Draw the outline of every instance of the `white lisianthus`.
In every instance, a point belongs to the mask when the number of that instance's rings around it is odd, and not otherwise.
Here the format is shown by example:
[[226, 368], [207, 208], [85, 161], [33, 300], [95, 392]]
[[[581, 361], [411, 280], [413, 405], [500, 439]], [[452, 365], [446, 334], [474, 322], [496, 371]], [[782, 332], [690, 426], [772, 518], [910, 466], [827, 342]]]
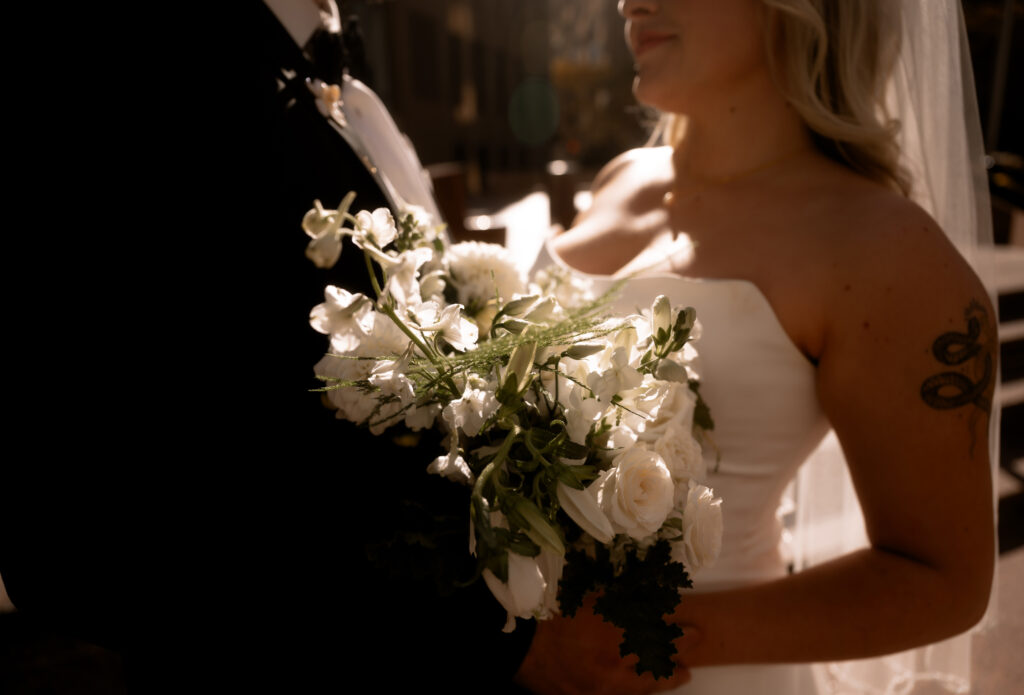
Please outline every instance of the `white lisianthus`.
[[362, 249], [368, 239], [377, 248], [382, 249], [393, 241], [397, 236], [397, 230], [393, 216], [388, 208], [378, 208], [371, 213], [365, 210], [357, 212], [353, 240]]
[[538, 562], [535, 558], [526, 557], [513, 552], [508, 552], [508, 583], [502, 582], [487, 568], [481, 573], [489, 589], [506, 610], [508, 614], [508, 619], [503, 631], [512, 632], [515, 628], [515, 617], [530, 618], [544, 605], [546, 585], [545, 578]]
[[635, 446], [619, 454], [613, 461], [613, 467], [603, 473], [594, 484], [598, 486], [597, 498], [600, 505], [607, 513], [616, 528], [637, 540], [642, 540], [658, 531], [673, 508], [674, 488], [671, 474], [661, 456], [640, 446]]
[[461, 351], [466, 351], [474, 348], [479, 336], [478, 327], [462, 316], [462, 306], [457, 304], [447, 305], [441, 310], [437, 302], [429, 301], [410, 309], [415, 319], [416, 325], [421, 331], [428, 332], [439, 331], [442, 337], [455, 349]]
[[621, 392], [638, 387], [643, 382], [643, 375], [630, 365], [630, 349], [626, 347], [616, 347], [611, 355], [606, 369], [590, 373], [587, 377], [587, 385], [594, 393], [597, 398], [606, 403], [611, 402], [612, 398]]
[[502, 300], [509, 300], [518, 293], [523, 294], [526, 288], [525, 278], [518, 269], [510, 252], [501, 245], [471, 241], [452, 245], [448, 251], [449, 270], [454, 284], [458, 291], [459, 302], [468, 307], [480, 307], [497, 294]]
[[367, 317], [373, 309], [369, 299], [361, 294], [354, 294], [335, 286], [327, 286], [325, 290], [325, 302], [314, 307], [310, 314], [310, 324], [318, 332], [332, 336], [332, 343], [336, 351], [343, 352], [356, 349], [367, 333]]
[[691, 573], [703, 567], [712, 567], [720, 554], [723, 524], [720, 498], [715, 498], [712, 490], [706, 486], [690, 481], [683, 516], [683, 538], [673, 544], [673, 558], [682, 562]]
[[700, 445], [692, 434], [692, 428], [683, 426], [675, 422], [671, 422], [662, 435], [654, 444], [654, 448], [664, 459], [678, 488], [682, 490], [690, 480], [701, 482], [705, 480], [707, 472], [705, 463]]
[[451, 401], [443, 410], [443, 417], [452, 429], [459, 428], [468, 436], [473, 437], [479, 433], [483, 423], [498, 409], [499, 404], [492, 390], [487, 389], [483, 390], [467, 386], [462, 395], [459, 399]]
[[603, 544], [610, 543], [614, 535], [614, 530], [610, 522], [598, 503], [596, 495], [596, 487], [592, 486], [585, 490], [578, 490], [559, 482], [556, 489], [556, 493], [561, 507], [571, 519], [587, 533]]

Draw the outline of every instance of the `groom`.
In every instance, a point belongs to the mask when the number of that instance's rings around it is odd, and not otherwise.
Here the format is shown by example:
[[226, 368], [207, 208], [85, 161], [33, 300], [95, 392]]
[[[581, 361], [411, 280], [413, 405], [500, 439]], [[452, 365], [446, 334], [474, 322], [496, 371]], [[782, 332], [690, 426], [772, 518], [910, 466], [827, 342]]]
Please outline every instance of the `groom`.
[[[304, 77], [341, 83], [340, 57], [346, 56], [338, 28], [311, 21], [319, 6], [326, 23], [336, 12], [332, 2], [266, 0], [256, 8], [261, 90], [260, 173], [270, 184], [261, 205], [267, 219], [254, 240], [266, 254], [265, 281], [273, 283], [267, 325], [260, 333], [263, 354], [275, 354], [276, 381], [286, 388], [275, 393], [279, 433], [295, 431], [288, 456], [274, 480], [276, 503], [268, 508], [267, 533], [272, 538], [275, 603], [282, 607], [271, 640], [287, 645], [306, 685], [346, 685], [359, 674], [368, 674], [385, 689], [399, 692], [428, 682], [441, 684], [447, 692], [521, 692], [556, 693], [647, 692], [674, 687], [688, 678], [684, 667], [671, 682], [640, 679], [616, 656], [621, 634], [591, 614], [542, 624], [520, 620], [513, 634], [501, 633], [505, 613], [480, 580], [465, 588], [452, 588], [473, 573], [474, 563], [468, 553], [465, 492], [445, 479], [425, 474], [425, 464], [439, 450], [436, 436], [423, 436], [418, 447], [408, 448], [334, 418], [316, 397], [296, 387], [311, 382], [312, 366], [327, 348], [326, 337], [312, 332], [305, 320], [307, 310], [321, 301], [327, 283], [371, 294], [361, 252], [347, 241], [336, 268], [318, 271], [302, 254], [306, 240], [298, 223], [315, 198], [332, 208], [350, 190], [356, 191], [355, 210], [389, 205], [378, 183], [318, 109]], [[394, 172], [397, 180], [412, 181], [419, 172]], [[405, 199], [416, 199], [411, 191], [398, 191]]]

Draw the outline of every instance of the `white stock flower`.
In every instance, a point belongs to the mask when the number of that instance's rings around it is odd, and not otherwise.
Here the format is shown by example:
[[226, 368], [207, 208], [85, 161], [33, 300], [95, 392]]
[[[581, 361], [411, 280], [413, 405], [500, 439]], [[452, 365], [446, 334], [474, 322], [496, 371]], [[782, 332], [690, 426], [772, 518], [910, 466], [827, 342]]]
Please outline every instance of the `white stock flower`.
[[342, 237], [340, 231], [328, 229], [323, 231], [317, 236], [310, 240], [305, 251], [305, 256], [319, 268], [326, 269], [332, 268], [337, 262], [342, 250]]
[[318, 332], [332, 336], [332, 344], [336, 351], [343, 352], [356, 349], [367, 333], [367, 318], [373, 308], [370, 300], [362, 294], [352, 294], [341, 288], [334, 286], [327, 286], [325, 290], [325, 302], [314, 307], [310, 313], [310, 324]]
[[[463, 484], [472, 485], [476, 479], [468, 465], [458, 452], [457, 447], [447, 454], [437, 457], [433, 462], [428, 465], [427, 470], [430, 473], [437, 474]], [[470, 538], [475, 538], [472, 534]]]
[[485, 569], [482, 574], [486, 584], [492, 593], [507, 611], [509, 617], [503, 631], [511, 632], [515, 629], [515, 617], [530, 618], [544, 605], [546, 584], [544, 576], [537, 559], [524, 556], [508, 551], [508, 583], [501, 582], [489, 569]]
[[362, 248], [367, 239], [378, 248], [382, 249], [394, 240], [397, 236], [397, 229], [391, 212], [386, 208], [378, 208], [371, 213], [365, 210], [358, 212], [356, 218], [354, 240]]
[[691, 573], [703, 567], [712, 567], [720, 554], [723, 524], [720, 498], [715, 498], [712, 489], [691, 481], [688, 488], [686, 503], [683, 514], [683, 538], [673, 544], [673, 558], [682, 562]]
[[634, 445], [613, 459], [613, 467], [603, 473], [594, 484], [598, 485], [597, 496], [600, 505], [610, 517], [614, 527], [637, 540], [642, 540], [659, 530], [673, 507], [674, 486], [670, 472], [659, 454]]
[[422, 331], [432, 332], [439, 331], [442, 337], [456, 350], [465, 351], [475, 347], [479, 335], [477, 326], [462, 316], [462, 306], [457, 304], [448, 305], [439, 311], [439, 306], [437, 302], [430, 301], [411, 308], [418, 328]]
[[304, 215], [301, 226], [311, 239], [304, 254], [319, 268], [332, 268], [336, 263], [342, 250], [341, 217], [337, 210], [325, 210], [320, 201], [316, 200], [313, 208]]
[[643, 375], [630, 365], [630, 349], [626, 347], [615, 347], [608, 361], [608, 367], [604, 370], [590, 373], [587, 377], [587, 385], [594, 393], [597, 398], [606, 403], [611, 402], [612, 398], [621, 392], [638, 387], [643, 382]]
[[669, 469], [674, 480], [680, 488], [689, 481], [704, 482], [707, 473], [701, 447], [692, 434], [692, 427], [686, 427], [672, 421], [660, 438], [654, 443], [654, 449], [661, 455]]
[[459, 399], [451, 401], [443, 410], [443, 417], [452, 429], [459, 428], [468, 436], [473, 437], [477, 435], [485, 421], [498, 409], [499, 404], [492, 391], [477, 389], [468, 385]]
[[501, 299], [507, 301], [516, 294], [525, 292], [526, 284], [523, 275], [518, 269], [510, 252], [501, 245], [471, 241], [452, 245], [448, 253], [449, 268], [453, 283], [458, 291], [459, 302], [470, 307], [478, 307], [495, 297], [496, 292]]
[[570, 440], [578, 444], [585, 445], [587, 434], [605, 411], [607, 407], [607, 403], [602, 403], [595, 399], [586, 397], [586, 391], [578, 386], [573, 385], [566, 409], [566, 430], [569, 436]]
[[[326, 391], [326, 395], [331, 405], [337, 409], [336, 417], [346, 419], [352, 422], [361, 423], [367, 419], [376, 407], [377, 399], [374, 394], [358, 388], [348, 387], [338, 387]], [[332, 354], [326, 354], [314, 367], [315, 375], [346, 381], [355, 381], [367, 378], [370, 372], [376, 363], [371, 360], [355, 360]], [[328, 388], [332, 385], [327, 381]]]
[[396, 416], [407, 406], [415, 400], [415, 392], [412, 382], [404, 375], [408, 365], [408, 360], [404, 359], [382, 361], [378, 362], [367, 379], [380, 390], [376, 393], [378, 397], [391, 397], [385, 402], [381, 403], [379, 410], [371, 419], [370, 432], [377, 436], [389, 426], [397, 423]]
[[418, 274], [419, 268], [431, 258], [433, 252], [427, 248], [417, 248], [402, 253], [392, 258], [390, 262], [383, 261], [383, 258], [378, 258], [384, 268], [387, 279], [384, 292], [391, 295], [402, 306], [417, 304], [421, 302]]

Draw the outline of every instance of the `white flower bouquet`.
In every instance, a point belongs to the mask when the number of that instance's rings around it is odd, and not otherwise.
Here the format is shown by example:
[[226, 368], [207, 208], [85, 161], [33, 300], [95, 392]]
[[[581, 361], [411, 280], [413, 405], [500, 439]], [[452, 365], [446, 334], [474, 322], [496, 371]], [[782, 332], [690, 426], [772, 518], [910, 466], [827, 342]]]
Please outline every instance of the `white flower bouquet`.
[[330, 286], [309, 317], [313, 328], [330, 337], [330, 351], [314, 368], [338, 417], [367, 426], [374, 435], [391, 428], [438, 429], [445, 435], [443, 451], [424, 455], [426, 470], [465, 486], [469, 553], [477, 558], [478, 573], [509, 615], [506, 630], [515, 628], [515, 618], [546, 618], [557, 612], [573, 615], [589, 591], [601, 592], [594, 609], [624, 630], [622, 653], [638, 653], [637, 671], [664, 677], [672, 673], [673, 640], [683, 633], [663, 620], [680, 601], [680, 589], [691, 585], [689, 574], [716, 561], [721, 537], [720, 502], [705, 485], [706, 469], [701, 444], [713, 424], [699, 393], [693, 365], [699, 328], [693, 308], [674, 309], [663, 295], [635, 315], [611, 317], [607, 309], [615, 289], [598, 298], [587, 281], [557, 266], [543, 270], [527, 281], [502, 246], [473, 242], [449, 245], [423, 210], [409, 210], [396, 222], [386, 208], [349, 214], [353, 193], [335, 210], [324, 209], [318, 201], [302, 222], [311, 240], [306, 255], [320, 267], [331, 267], [338, 259], [345, 234], [364, 252], [376, 298]]

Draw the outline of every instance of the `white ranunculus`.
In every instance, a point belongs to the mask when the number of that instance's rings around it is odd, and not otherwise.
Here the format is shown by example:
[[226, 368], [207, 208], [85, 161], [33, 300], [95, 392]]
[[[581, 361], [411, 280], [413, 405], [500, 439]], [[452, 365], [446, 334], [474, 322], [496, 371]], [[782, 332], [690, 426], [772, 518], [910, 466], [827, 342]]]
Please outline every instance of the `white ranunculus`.
[[477, 435], [485, 421], [499, 408], [499, 404], [492, 391], [485, 389], [483, 390], [467, 386], [459, 399], [451, 401], [443, 410], [443, 417], [452, 430], [459, 427], [468, 436], [473, 437]]
[[511, 632], [515, 629], [515, 617], [530, 618], [543, 606], [546, 586], [545, 579], [537, 559], [526, 557], [510, 551], [508, 555], [508, 583], [502, 582], [487, 568], [482, 572], [486, 585], [508, 613], [508, 620], [503, 631]]
[[611, 402], [612, 398], [620, 392], [639, 387], [643, 380], [643, 375], [630, 365], [630, 349], [626, 347], [616, 347], [608, 360], [608, 366], [604, 370], [590, 373], [587, 377], [587, 385], [594, 393], [597, 398], [606, 403]]
[[689, 572], [694, 572], [703, 567], [713, 566], [720, 552], [723, 526], [720, 498], [715, 498], [712, 489], [691, 481], [689, 485], [685, 508], [683, 514], [683, 538], [673, 544], [673, 557], [684, 564]]
[[471, 241], [451, 245], [448, 254], [449, 268], [453, 283], [458, 290], [459, 302], [471, 308], [478, 308], [494, 297], [496, 293], [505, 302], [518, 293], [523, 294], [526, 288], [525, 278], [516, 265], [514, 258], [507, 249], [500, 245]]
[[325, 290], [325, 302], [314, 307], [310, 314], [310, 324], [318, 332], [333, 336], [334, 350], [341, 352], [356, 349], [367, 333], [367, 317], [373, 309], [369, 299], [361, 294], [354, 294], [335, 286], [327, 286]]
[[669, 469], [675, 482], [682, 488], [691, 480], [701, 483], [705, 480], [707, 471], [701, 447], [692, 434], [692, 427], [686, 427], [671, 421], [663, 434], [654, 444], [654, 449], [661, 455]]
[[391, 212], [386, 208], [378, 208], [371, 213], [365, 210], [358, 212], [356, 218], [354, 240], [362, 247], [366, 239], [382, 250], [397, 237], [397, 229]]
[[556, 491], [560, 506], [567, 514], [573, 520], [587, 533], [603, 544], [610, 543], [614, 535], [614, 529], [598, 503], [594, 486], [585, 490], [578, 490], [559, 482]]
[[640, 446], [634, 446], [619, 454], [613, 461], [613, 467], [601, 475], [594, 485], [598, 485], [597, 496], [600, 505], [606, 512], [616, 528], [638, 540], [642, 540], [659, 530], [673, 507], [674, 486], [670, 472], [661, 456]]
[[672, 422], [686, 430], [693, 427], [693, 416], [697, 400], [696, 396], [687, 384], [675, 382], [668, 382], [667, 390], [664, 398], [654, 414], [654, 419], [647, 422], [639, 434], [641, 441], [653, 442], [660, 438]]

